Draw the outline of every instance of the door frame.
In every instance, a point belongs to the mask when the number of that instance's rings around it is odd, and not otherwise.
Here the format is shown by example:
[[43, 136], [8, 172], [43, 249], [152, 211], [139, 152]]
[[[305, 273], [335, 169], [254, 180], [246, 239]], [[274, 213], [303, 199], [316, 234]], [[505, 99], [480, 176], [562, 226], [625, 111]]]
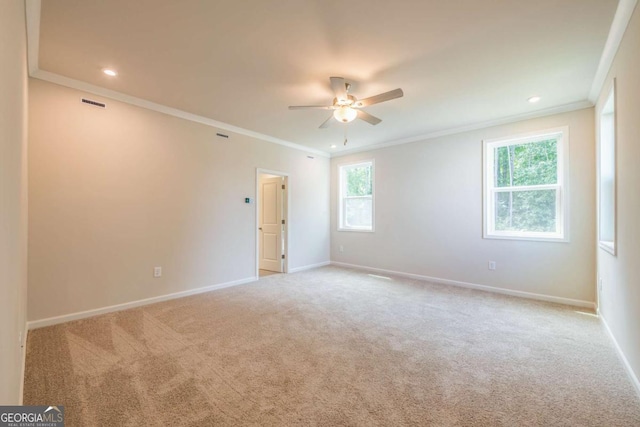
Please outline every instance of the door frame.
[[260, 239], [259, 232], [259, 210], [261, 201], [260, 198], [260, 174], [267, 174], [284, 177], [285, 188], [283, 198], [282, 217], [285, 221], [283, 230], [284, 236], [283, 240], [284, 244], [283, 252], [285, 256], [283, 264], [283, 273], [289, 273], [289, 208], [290, 204], [289, 179], [289, 174], [285, 172], [261, 168], [256, 168], [255, 207], [255, 236], [256, 240], [255, 245], [255, 277], [259, 278]]

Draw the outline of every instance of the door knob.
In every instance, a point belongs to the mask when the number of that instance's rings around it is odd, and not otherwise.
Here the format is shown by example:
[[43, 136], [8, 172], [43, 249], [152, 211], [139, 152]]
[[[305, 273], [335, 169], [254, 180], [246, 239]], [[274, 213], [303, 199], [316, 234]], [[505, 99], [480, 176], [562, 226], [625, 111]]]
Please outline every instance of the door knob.
[[259, 227], [259, 230], [262, 231], [262, 227]]

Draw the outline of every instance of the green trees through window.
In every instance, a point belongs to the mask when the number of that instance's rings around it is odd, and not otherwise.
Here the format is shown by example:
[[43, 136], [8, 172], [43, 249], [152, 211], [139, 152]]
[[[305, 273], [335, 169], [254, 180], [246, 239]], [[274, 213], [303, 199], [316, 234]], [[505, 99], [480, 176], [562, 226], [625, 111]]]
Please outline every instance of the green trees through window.
[[340, 166], [340, 230], [373, 231], [373, 162], [369, 161], [360, 163]]
[[371, 164], [353, 167], [346, 170], [347, 187], [347, 196], [370, 196], [372, 193], [371, 169], [372, 170]]
[[[549, 139], [531, 143], [504, 146], [495, 148], [494, 184], [496, 188], [507, 188], [553, 184], [557, 184], [558, 161], [557, 154], [557, 139]], [[556, 232], [556, 190], [550, 189], [541, 189], [530, 191], [516, 191], [496, 192], [495, 208], [495, 230], [529, 231], [536, 232]]]
[[509, 145], [495, 148], [495, 187], [505, 187], [553, 184], [557, 184], [557, 138], [531, 143]]

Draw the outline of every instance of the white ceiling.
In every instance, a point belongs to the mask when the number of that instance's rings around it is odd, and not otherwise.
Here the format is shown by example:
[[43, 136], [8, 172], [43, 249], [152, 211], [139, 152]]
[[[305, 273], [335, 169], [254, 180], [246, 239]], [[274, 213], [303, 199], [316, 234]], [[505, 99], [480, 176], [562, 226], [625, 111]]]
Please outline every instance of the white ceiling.
[[[604, 48], [618, 0], [393, 0], [242, 0], [189, 1], [161, 0], [42, 0], [38, 68], [47, 71], [312, 148], [330, 152], [343, 150], [344, 126], [336, 122], [328, 129], [317, 128], [330, 114], [325, 110], [289, 111], [287, 105], [330, 104], [333, 97], [329, 84], [329, 76], [343, 76], [352, 84], [351, 93], [362, 98], [400, 87], [406, 96], [365, 109], [384, 120], [377, 127], [358, 120], [348, 125], [349, 149], [405, 139], [586, 101]], [[119, 76], [111, 79], [100, 72], [105, 66], [118, 70]], [[526, 102], [534, 94], [543, 98], [537, 105]]]

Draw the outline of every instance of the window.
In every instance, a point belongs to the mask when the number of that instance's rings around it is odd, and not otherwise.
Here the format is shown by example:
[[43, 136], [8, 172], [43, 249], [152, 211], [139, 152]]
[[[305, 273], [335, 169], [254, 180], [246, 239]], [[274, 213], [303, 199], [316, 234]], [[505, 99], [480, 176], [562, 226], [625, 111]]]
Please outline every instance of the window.
[[339, 166], [339, 230], [354, 231], [373, 231], [374, 207], [373, 199], [374, 185], [374, 164], [372, 160], [357, 163]]
[[599, 147], [599, 242], [599, 246], [614, 255], [616, 254], [615, 237], [616, 233], [615, 218], [616, 214], [615, 209], [616, 203], [615, 192], [615, 177], [616, 173], [615, 152], [615, 81], [614, 86], [600, 114], [599, 125], [600, 130]]
[[568, 144], [568, 130], [564, 128], [529, 135], [489, 141], [484, 141], [484, 205], [485, 209], [484, 222], [484, 237], [527, 240], [544, 240], [567, 241], [567, 184], [566, 180]]

